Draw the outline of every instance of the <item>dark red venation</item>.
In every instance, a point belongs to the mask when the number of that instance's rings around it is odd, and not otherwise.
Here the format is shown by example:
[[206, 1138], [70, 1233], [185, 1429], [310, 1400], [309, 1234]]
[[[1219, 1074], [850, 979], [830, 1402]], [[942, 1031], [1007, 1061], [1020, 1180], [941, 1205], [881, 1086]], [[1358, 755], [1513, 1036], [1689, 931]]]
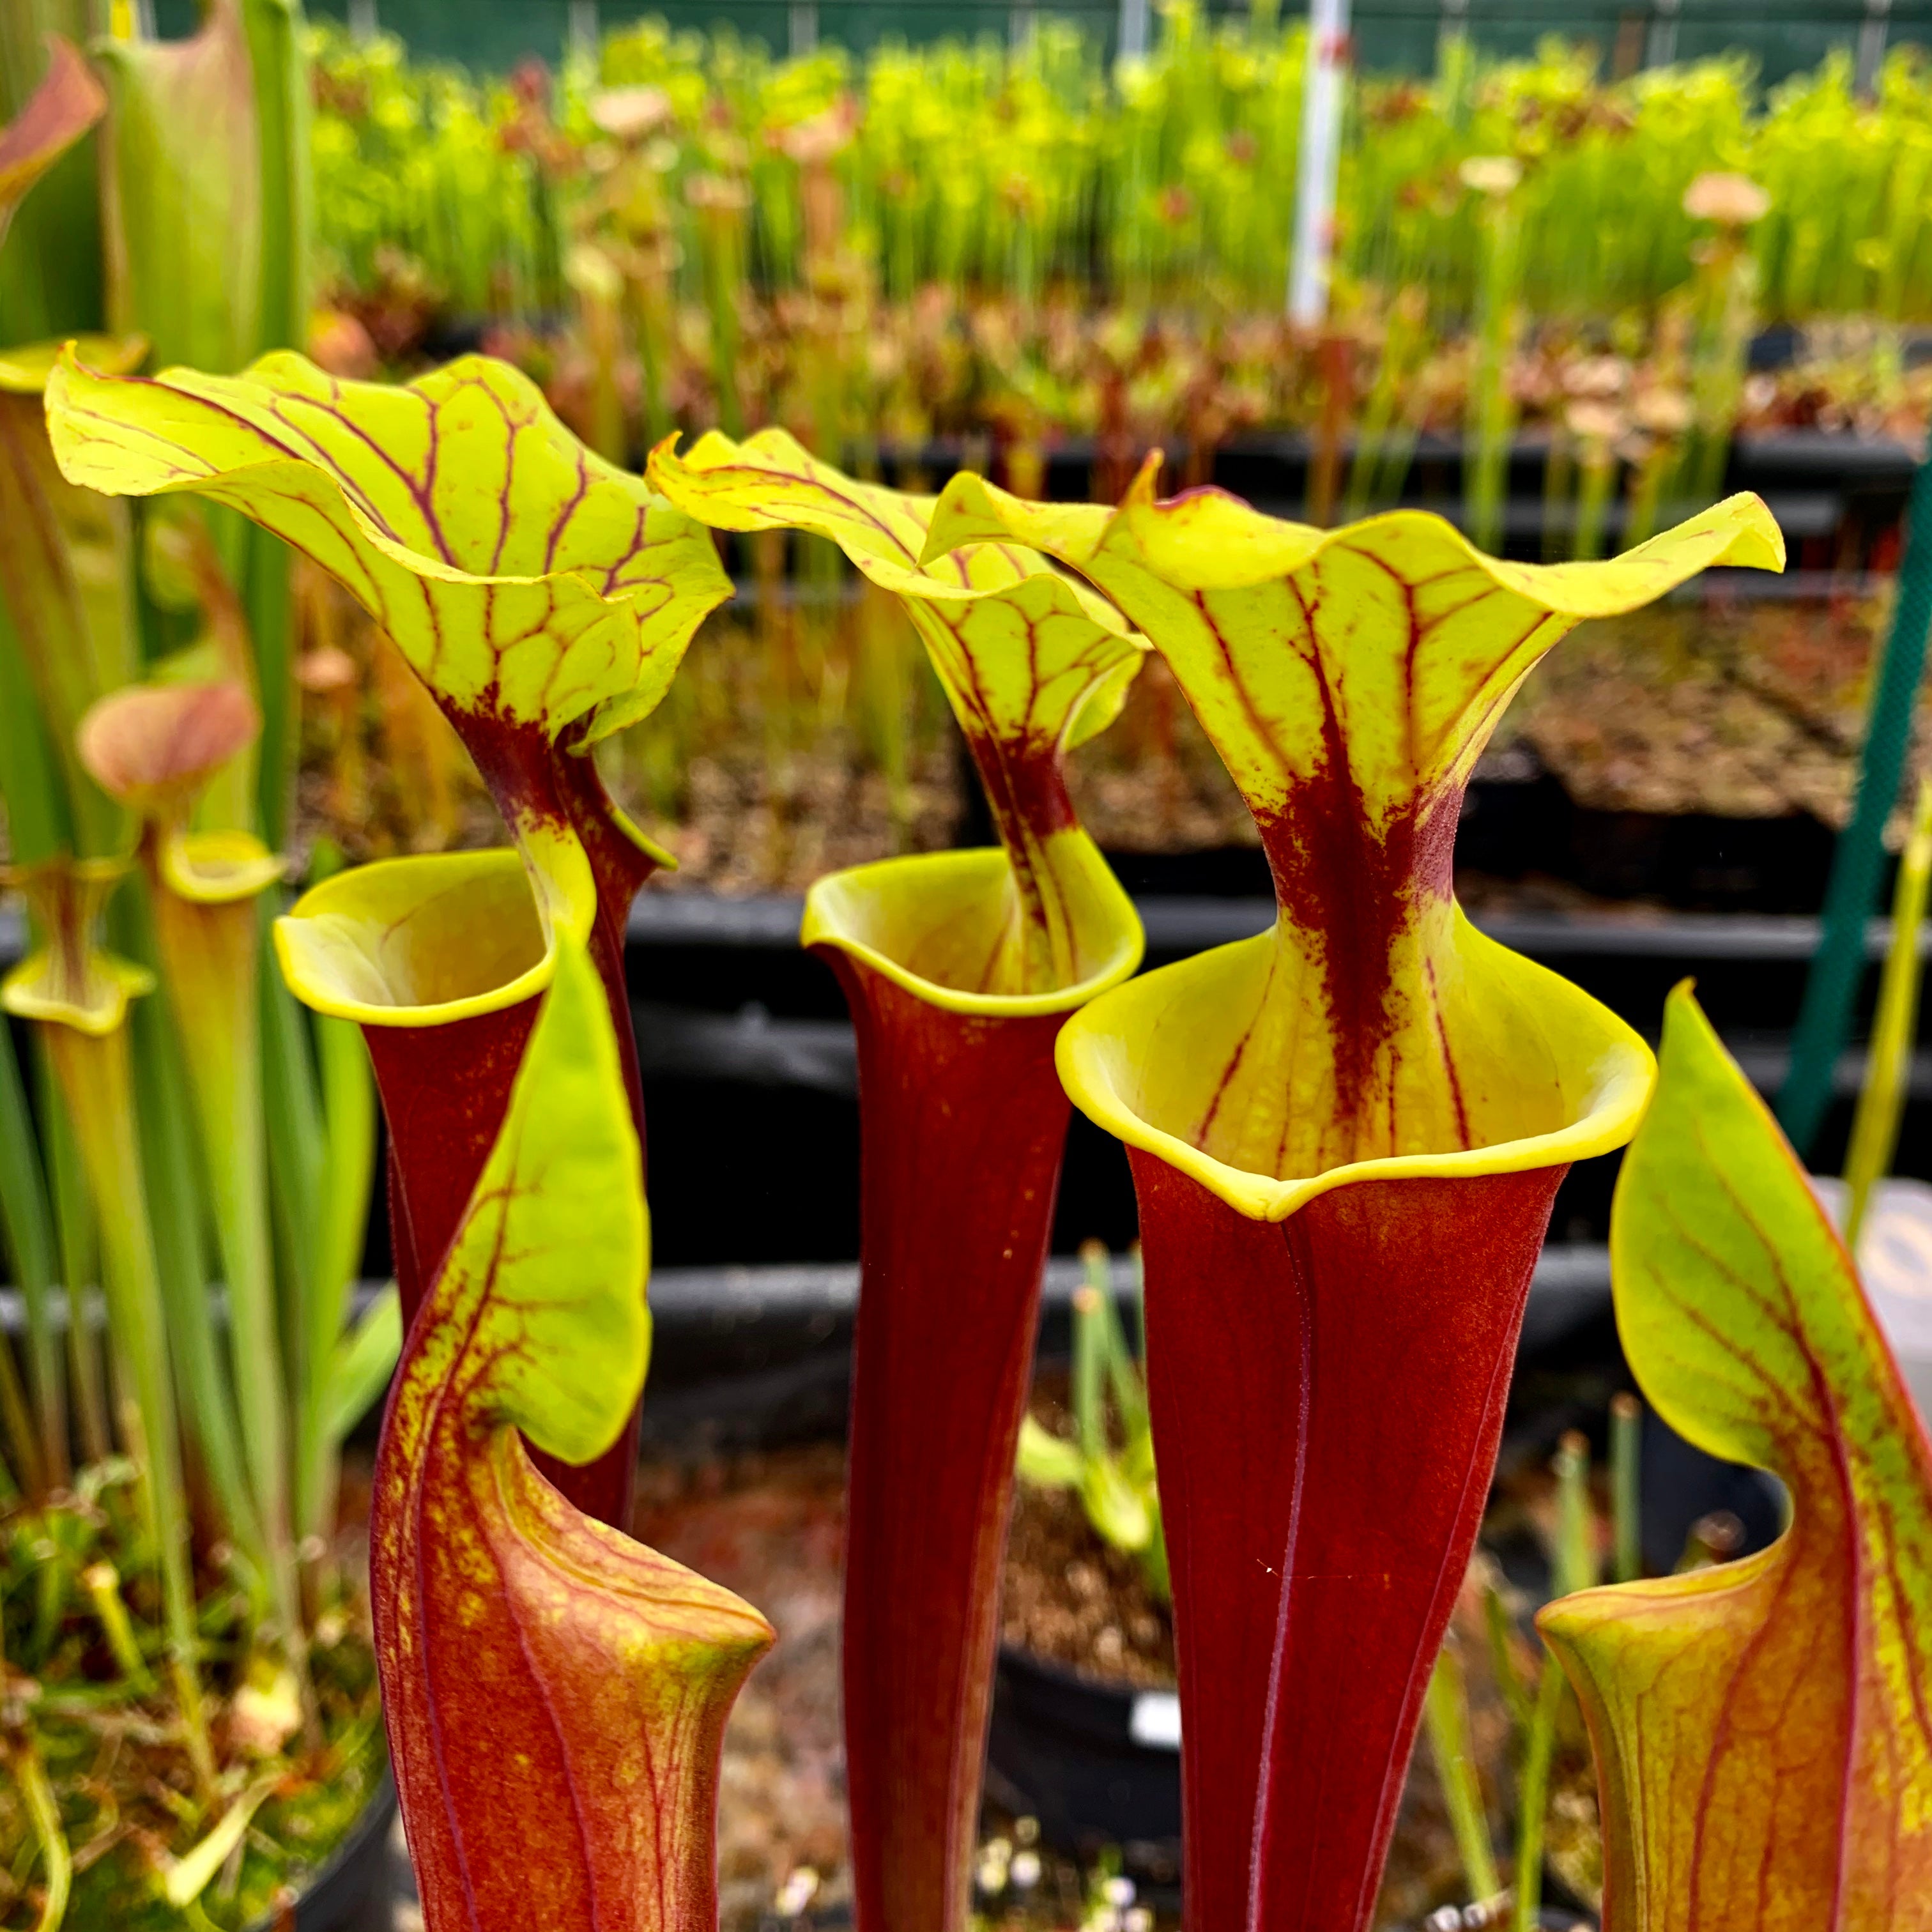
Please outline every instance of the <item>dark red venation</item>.
[[928, 1004], [835, 949], [821, 948], [843, 982], [856, 1028], [862, 1106], [862, 1274], [852, 1396], [843, 1642], [844, 1712], [856, 1925], [860, 1932], [957, 1932], [964, 1925], [989, 1712], [999, 1576], [1069, 1106], [1054, 1073], [1052, 1047], [1065, 1015], [1003, 1018], [961, 1016]]
[[1194, 1932], [1363, 1932], [1370, 1923], [1427, 1682], [1474, 1540], [1494, 1466], [1520, 1317], [1562, 1168], [1462, 1179], [1370, 1180], [1324, 1194], [1281, 1225], [1252, 1222], [1155, 1156], [1131, 1150], [1146, 1264], [1150, 1390], [1174, 1588], [1184, 1729], [1186, 1924]]
[[512, 826], [529, 820], [569, 826], [584, 846], [596, 884], [598, 905], [589, 948], [609, 1000], [626, 1082], [641, 1144], [644, 1132], [641, 1094], [623, 958], [624, 933], [632, 903], [657, 864], [620, 830], [620, 818], [590, 755], [569, 752], [536, 725], [508, 723], [495, 714], [488, 695], [478, 710], [444, 707], [506, 823]]
[[1375, 1059], [1391, 1030], [1392, 954], [1396, 935], [1429, 899], [1448, 900], [1453, 890], [1454, 842], [1462, 792], [1460, 785], [1419, 796], [1403, 806], [1380, 832], [1369, 823], [1361, 793], [1351, 772], [1340, 719], [1329, 705], [1324, 709], [1322, 760], [1310, 774], [1297, 781], [1279, 811], [1255, 814], [1280, 905], [1288, 922], [1302, 933], [1319, 935], [1324, 987], [1334, 1051], [1338, 1108], [1343, 1119], [1354, 1118], [1370, 1088]]
[[[535, 998], [512, 1007], [430, 1028], [365, 1028], [390, 1136], [392, 1238], [406, 1330], [440, 1266], [500, 1127], [538, 1004]], [[448, 710], [506, 820], [536, 817], [571, 825], [584, 843], [597, 886], [598, 904], [589, 948], [607, 993], [642, 1157], [645, 1121], [625, 968], [623, 934], [632, 902], [656, 865], [621, 830], [592, 758], [565, 752], [535, 727], [508, 725], [488, 712]], [[639, 1415], [635, 1411], [620, 1438], [597, 1462], [575, 1468], [532, 1451], [536, 1465], [578, 1508], [611, 1526], [628, 1529], [634, 1492]]]
[[1025, 840], [1042, 841], [1054, 832], [1075, 828], [1078, 824], [1056, 745], [1041, 748], [1001, 739], [994, 730], [976, 721], [962, 727], [996, 824], [1013, 835], [1006, 838], [1010, 851]]
[[[716, 1932], [716, 1814], [724, 1723], [736, 1688], [764, 1647], [748, 1623], [725, 1627], [689, 1596], [676, 1566], [586, 1520], [512, 1448], [506, 1457], [463, 1418], [466, 1383], [478, 1365], [466, 1360], [440, 1391], [413, 1461], [386, 1419], [372, 1502], [371, 1595], [388, 1738], [428, 1932]], [[639, 1643], [650, 1643], [657, 1664], [640, 1683]]]

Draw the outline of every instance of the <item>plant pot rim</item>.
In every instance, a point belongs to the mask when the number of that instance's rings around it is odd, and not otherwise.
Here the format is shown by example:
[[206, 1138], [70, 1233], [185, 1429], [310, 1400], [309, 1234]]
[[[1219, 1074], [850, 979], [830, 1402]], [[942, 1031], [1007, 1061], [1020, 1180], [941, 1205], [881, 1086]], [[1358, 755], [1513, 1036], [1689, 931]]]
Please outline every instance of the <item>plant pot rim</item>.
[[1158, 1684], [1136, 1683], [1128, 1679], [1100, 1676], [1034, 1652], [1024, 1646], [1002, 1640], [999, 1646], [1000, 1659], [1037, 1673], [1041, 1677], [1066, 1686], [1126, 1700], [1144, 1694], [1172, 1694], [1177, 1687], [1172, 1683]]
[[1178, 1752], [1178, 1690], [1175, 1685], [1144, 1685], [1093, 1676], [1003, 1641], [998, 1652], [999, 1674], [1007, 1681], [1009, 1700], [1016, 1694], [1030, 1706], [1040, 1700], [1030, 1713], [1034, 1721], [1079, 1737], [1086, 1745], [1153, 1762], [1176, 1762]]

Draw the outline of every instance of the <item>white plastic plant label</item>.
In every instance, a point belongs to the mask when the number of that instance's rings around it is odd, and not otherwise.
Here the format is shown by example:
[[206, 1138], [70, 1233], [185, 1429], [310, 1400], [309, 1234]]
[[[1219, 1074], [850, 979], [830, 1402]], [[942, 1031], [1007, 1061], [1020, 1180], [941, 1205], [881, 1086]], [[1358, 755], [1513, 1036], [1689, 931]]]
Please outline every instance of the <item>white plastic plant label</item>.
[[1148, 1748], [1178, 1750], [1180, 1740], [1180, 1710], [1178, 1694], [1168, 1691], [1142, 1692], [1135, 1697], [1130, 1715], [1130, 1732], [1133, 1742]]

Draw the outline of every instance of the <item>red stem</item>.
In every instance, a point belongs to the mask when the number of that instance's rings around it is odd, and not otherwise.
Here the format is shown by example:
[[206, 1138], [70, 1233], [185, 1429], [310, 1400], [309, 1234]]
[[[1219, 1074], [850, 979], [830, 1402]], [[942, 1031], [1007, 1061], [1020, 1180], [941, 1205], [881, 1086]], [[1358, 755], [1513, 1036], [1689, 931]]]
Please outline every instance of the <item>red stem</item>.
[[836, 950], [821, 948], [842, 981], [856, 1027], [862, 1106], [862, 1270], [851, 1412], [844, 1623], [844, 1694], [856, 1927], [862, 1932], [960, 1932], [983, 1767], [1004, 1547], [1069, 1106], [1053, 1070], [1053, 1045], [1064, 1015], [990, 1019], [936, 1008]]
[[632, 901], [657, 867], [657, 861], [625, 833], [621, 814], [609, 796], [591, 754], [569, 752], [535, 726], [507, 724], [491, 714], [450, 710], [448, 713], [503, 818], [512, 826], [532, 820], [568, 826], [585, 849], [595, 882], [597, 903], [589, 948], [608, 998], [637, 1131], [642, 1143], [645, 1126], [634, 1038], [624, 968], [624, 934]]
[[1368, 1181], [1321, 1196], [1282, 1225], [1251, 1221], [1155, 1156], [1132, 1150], [1146, 1264], [1150, 1392], [1172, 1572], [1181, 1696], [1186, 1922], [1191, 1932], [1360, 1932], [1370, 1924], [1429, 1676], [1472, 1550], [1492, 1474], [1521, 1314], [1562, 1168], [1466, 1179]]
[[[535, 998], [517, 1006], [431, 1028], [364, 1028], [389, 1131], [392, 1244], [406, 1333], [453, 1238], [502, 1123], [538, 1004]], [[538, 731], [465, 712], [450, 714], [506, 820], [536, 816], [570, 825], [585, 846], [597, 887], [597, 906], [589, 948], [608, 998], [642, 1160], [645, 1129], [636, 1046], [624, 967], [624, 933], [630, 905], [656, 862], [623, 834], [592, 758], [562, 750]], [[534, 1463], [579, 1509], [614, 1526], [628, 1530], [634, 1493], [639, 1414], [636, 1412], [605, 1456], [579, 1468], [532, 1451]]]

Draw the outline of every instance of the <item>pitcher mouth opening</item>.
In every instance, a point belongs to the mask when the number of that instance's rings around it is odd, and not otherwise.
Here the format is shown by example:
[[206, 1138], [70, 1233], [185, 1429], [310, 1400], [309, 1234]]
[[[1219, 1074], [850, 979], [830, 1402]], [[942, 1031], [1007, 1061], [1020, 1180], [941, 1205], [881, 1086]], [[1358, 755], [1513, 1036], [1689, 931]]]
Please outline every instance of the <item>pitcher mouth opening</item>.
[[514, 849], [498, 849], [382, 860], [338, 874], [310, 890], [274, 926], [277, 950], [291, 988], [313, 1010], [370, 1025], [407, 1028], [438, 1025], [514, 1006], [543, 992], [553, 976], [555, 956], [522, 860]]
[[[1057, 1067], [1073, 1104], [1106, 1131], [1190, 1175], [1247, 1219], [1282, 1222], [1315, 1197], [1340, 1186], [1376, 1179], [1466, 1178], [1546, 1168], [1614, 1150], [1634, 1133], [1655, 1081], [1655, 1060], [1640, 1036], [1574, 986], [1477, 932], [1456, 910], [1450, 954], [1471, 994], [1454, 1025], [1461, 1132], [1413, 1131], [1393, 1151], [1294, 1172], [1291, 1160], [1274, 1173], [1231, 1162], [1209, 1150], [1214, 1102], [1254, 1019], [1275, 943], [1272, 931], [1162, 968], [1102, 994], [1070, 1019], [1057, 1042]], [[1294, 1106], [1292, 1066], [1284, 1068], [1277, 1091], [1285, 1116]]]
[[818, 880], [808, 892], [801, 944], [842, 952], [934, 1006], [963, 1014], [1015, 1018], [1072, 1011], [1136, 972], [1144, 950], [1144, 932], [1132, 902], [1086, 832], [1072, 828], [1052, 834], [1047, 845], [1073, 915], [1076, 976], [1065, 986], [1042, 990], [1001, 990], [998, 975], [1003, 946], [1019, 910], [1010, 856], [1000, 847], [903, 856], [856, 866]]

